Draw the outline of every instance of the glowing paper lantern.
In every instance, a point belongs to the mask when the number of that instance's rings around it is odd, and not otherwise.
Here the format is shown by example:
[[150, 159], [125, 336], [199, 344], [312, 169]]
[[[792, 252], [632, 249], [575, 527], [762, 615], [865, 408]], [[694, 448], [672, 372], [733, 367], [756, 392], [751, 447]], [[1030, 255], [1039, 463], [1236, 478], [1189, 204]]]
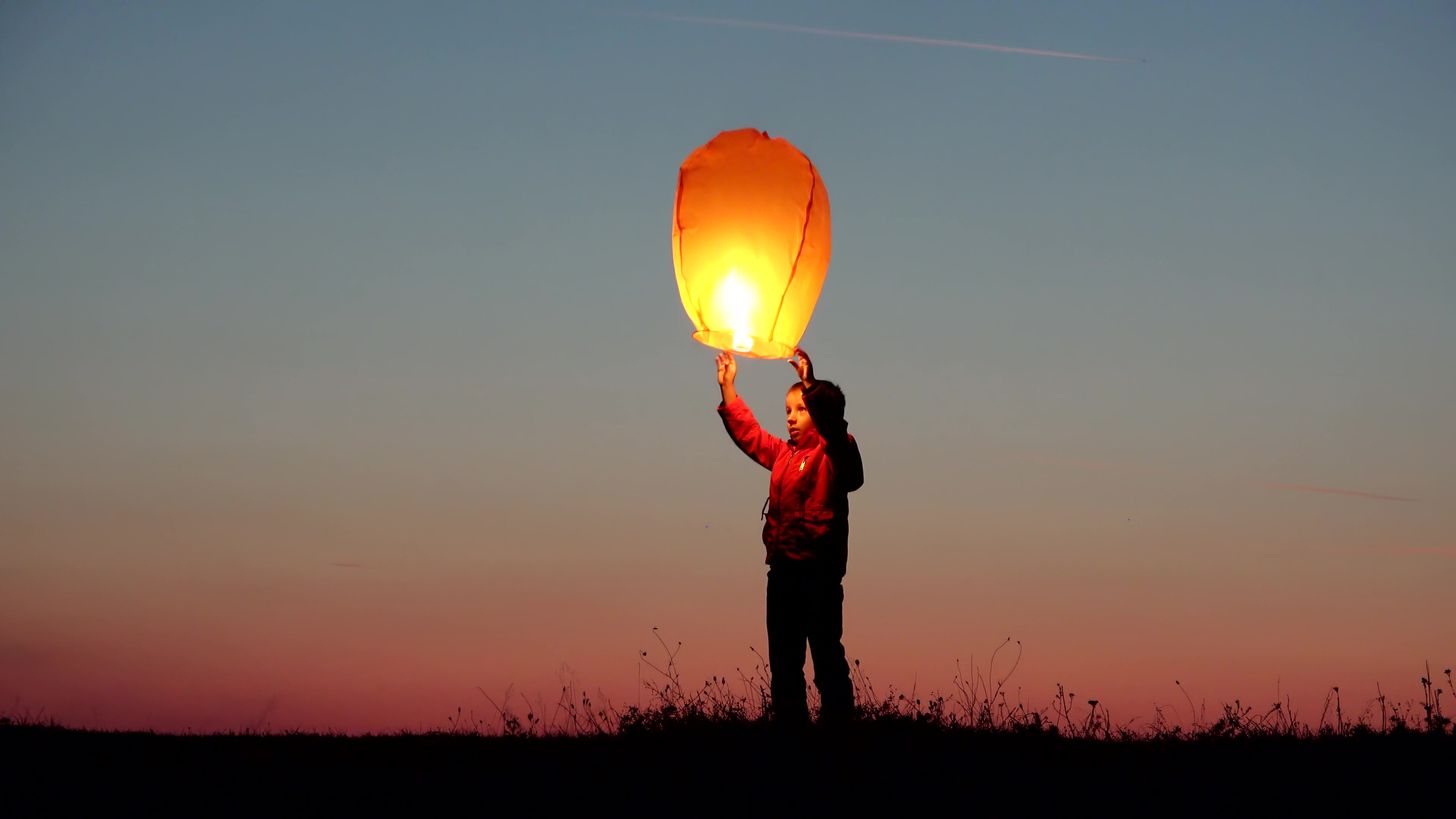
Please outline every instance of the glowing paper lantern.
[[676, 277], [683, 306], [696, 327], [693, 337], [704, 345], [759, 358], [787, 358], [801, 339], [823, 286], [832, 250], [828, 192], [812, 161], [787, 141], [750, 128], [723, 132], [691, 153], [681, 165], [674, 209], [672, 245]]

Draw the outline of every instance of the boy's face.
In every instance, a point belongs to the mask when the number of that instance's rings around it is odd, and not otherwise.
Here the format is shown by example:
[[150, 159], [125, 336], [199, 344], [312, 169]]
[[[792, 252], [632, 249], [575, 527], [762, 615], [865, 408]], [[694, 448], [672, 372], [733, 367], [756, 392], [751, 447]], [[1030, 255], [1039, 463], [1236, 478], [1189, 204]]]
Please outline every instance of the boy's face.
[[787, 392], [785, 409], [789, 440], [796, 444], [802, 443], [805, 439], [807, 433], [816, 431], [815, 427], [803, 400], [803, 394], [801, 389], [794, 387]]

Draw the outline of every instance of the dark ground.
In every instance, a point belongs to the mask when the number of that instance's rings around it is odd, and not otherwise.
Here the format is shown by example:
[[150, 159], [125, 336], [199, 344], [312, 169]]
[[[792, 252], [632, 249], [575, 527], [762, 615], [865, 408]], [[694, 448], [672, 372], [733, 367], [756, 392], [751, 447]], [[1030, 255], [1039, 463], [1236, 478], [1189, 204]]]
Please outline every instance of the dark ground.
[[1366, 814], [1389, 816], [1413, 808], [1451, 816], [1456, 780], [1456, 737], [1412, 733], [1347, 737], [1115, 742], [1026, 735], [934, 731], [917, 726], [860, 724], [841, 731], [786, 735], [760, 724], [710, 726], [626, 736], [564, 737], [492, 737], [427, 734], [350, 737], [319, 735], [173, 735], [92, 732], [31, 725], [0, 725], [0, 816], [73, 814], [77, 811], [184, 812], [192, 815], [365, 812], [414, 814], [448, 809], [490, 814], [633, 814], [781, 816], [788, 812], [914, 815], [948, 812], [952, 815], [1079, 812], [1191, 815]]

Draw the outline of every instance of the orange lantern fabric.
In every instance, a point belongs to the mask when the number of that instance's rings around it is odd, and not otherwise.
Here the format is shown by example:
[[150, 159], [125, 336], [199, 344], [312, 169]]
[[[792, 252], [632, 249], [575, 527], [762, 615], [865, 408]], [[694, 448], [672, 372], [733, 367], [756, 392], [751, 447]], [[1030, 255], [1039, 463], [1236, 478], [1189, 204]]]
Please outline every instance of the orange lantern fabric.
[[830, 205], [824, 182], [811, 160], [787, 141], [752, 128], [723, 132], [691, 153], [681, 165], [674, 209], [672, 248], [678, 288], [684, 308], [696, 327], [693, 338], [706, 345], [756, 358], [787, 358], [793, 353], [809, 322], [827, 274], [831, 251]]

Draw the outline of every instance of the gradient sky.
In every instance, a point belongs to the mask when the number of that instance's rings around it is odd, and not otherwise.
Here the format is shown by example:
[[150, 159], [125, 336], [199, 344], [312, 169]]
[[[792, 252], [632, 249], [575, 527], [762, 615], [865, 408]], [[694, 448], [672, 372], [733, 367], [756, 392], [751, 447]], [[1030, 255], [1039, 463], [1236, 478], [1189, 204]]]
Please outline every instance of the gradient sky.
[[[102, 728], [439, 728], [456, 709], [493, 714], [481, 691], [554, 701], [564, 681], [623, 704], [636, 702], [639, 649], [661, 659], [651, 628], [677, 643], [688, 683], [751, 668], [765, 646], [759, 513], [768, 477], [734, 448], [720, 427], [711, 351], [694, 342], [673, 281], [669, 222], [678, 163], [720, 130], [753, 126], [790, 139], [817, 162], [834, 205], [834, 262], [805, 340], [821, 375], [844, 385], [868, 478], [853, 500], [845, 644], [878, 686], [949, 690], [957, 658], [968, 671], [1009, 635], [1026, 649], [1011, 685], [1029, 706], [1047, 706], [1057, 682], [1108, 705], [1119, 723], [1192, 698], [1269, 705], [1280, 691], [1313, 720], [1330, 685], [1341, 685], [1347, 714], [1376, 695], [1416, 698], [1421, 673], [1456, 661], [1450, 590], [1456, 583], [1456, 14], [1448, 3], [638, 3], [4, 3], [0, 18], [0, 707]], [[1127, 58], [1116, 63], [664, 19], [697, 16]], [[745, 361], [739, 390], [776, 430], [788, 364]]]

